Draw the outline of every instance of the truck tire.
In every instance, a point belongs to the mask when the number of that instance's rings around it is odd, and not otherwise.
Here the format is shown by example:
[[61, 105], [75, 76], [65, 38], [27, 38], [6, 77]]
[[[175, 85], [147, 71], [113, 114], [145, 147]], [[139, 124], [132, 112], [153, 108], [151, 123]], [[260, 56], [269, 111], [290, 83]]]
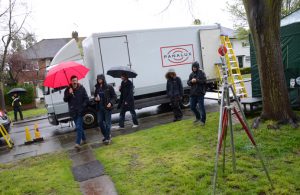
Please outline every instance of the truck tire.
[[83, 114], [83, 125], [84, 129], [87, 129], [92, 128], [97, 126], [97, 113], [95, 109], [89, 107], [89, 108], [86, 109]]
[[188, 94], [184, 94], [182, 98], [182, 100], [181, 107], [184, 108], [188, 108], [190, 105], [190, 96]]

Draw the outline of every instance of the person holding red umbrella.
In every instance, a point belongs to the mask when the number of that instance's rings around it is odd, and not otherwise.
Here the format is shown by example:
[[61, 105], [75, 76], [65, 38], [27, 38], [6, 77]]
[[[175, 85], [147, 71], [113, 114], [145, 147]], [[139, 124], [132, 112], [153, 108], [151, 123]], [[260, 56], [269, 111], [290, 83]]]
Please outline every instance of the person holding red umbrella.
[[74, 75], [70, 77], [71, 84], [66, 89], [64, 93], [64, 98], [63, 98], [65, 102], [68, 102], [69, 111], [70, 115], [74, 121], [75, 123], [77, 134], [76, 142], [75, 146], [76, 150], [81, 148], [80, 144], [85, 144], [86, 142], [86, 137], [83, 128], [83, 112], [89, 100], [87, 93], [84, 87], [78, 83], [78, 77]]

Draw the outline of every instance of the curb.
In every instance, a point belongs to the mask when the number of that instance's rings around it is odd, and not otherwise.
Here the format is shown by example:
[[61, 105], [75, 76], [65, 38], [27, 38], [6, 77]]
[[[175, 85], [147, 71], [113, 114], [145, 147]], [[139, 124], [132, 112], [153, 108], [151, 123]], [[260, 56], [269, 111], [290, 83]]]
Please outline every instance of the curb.
[[21, 124], [34, 121], [45, 119], [47, 119], [48, 116], [46, 115], [38, 117], [36, 117], [28, 118], [21, 121], [13, 122], [12, 120], [12, 124], [15, 125]]

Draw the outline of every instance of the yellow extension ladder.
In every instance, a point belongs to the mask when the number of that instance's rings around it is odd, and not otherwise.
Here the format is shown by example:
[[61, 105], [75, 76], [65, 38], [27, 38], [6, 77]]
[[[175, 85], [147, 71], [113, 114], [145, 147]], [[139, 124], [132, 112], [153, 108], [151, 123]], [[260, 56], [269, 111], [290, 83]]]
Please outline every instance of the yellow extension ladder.
[[[225, 59], [228, 70], [228, 83], [232, 85], [235, 92], [237, 96], [241, 98], [246, 97], [248, 97], [248, 94], [246, 90], [244, 81], [240, 71], [239, 65], [230, 41], [229, 37], [224, 35], [220, 35], [221, 44], [223, 45], [227, 48], [227, 52], [225, 56], [224, 55]], [[222, 76], [223, 74], [221, 64], [215, 64], [216, 71], [217, 75], [219, 78], [220, 83], [222, 83]]]
[[14, 144], [10, 136], [3, 125], [1, 123], [0, 126], [0, 133], [5, 140], [9, 148], [12, 148]]

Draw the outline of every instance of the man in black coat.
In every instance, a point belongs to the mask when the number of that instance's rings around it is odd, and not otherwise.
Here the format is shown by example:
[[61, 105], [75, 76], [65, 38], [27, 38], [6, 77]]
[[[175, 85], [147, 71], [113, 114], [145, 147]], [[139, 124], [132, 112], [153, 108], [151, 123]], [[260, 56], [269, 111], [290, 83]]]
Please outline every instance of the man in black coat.
[[[206, 77], [205, 73], [201, 70], [199, 68], [199, 64], [197, 61], [192, 64], [192, 72], [189, 77], [187, 84], [191, 87], [190, 90], [190, 106], [196, 117], [196, 119], [194, 123], [200, 122], [200, 125], [205, 125], [206, 119], [206, 113], [204, 105], [204, 98], [206, 91]], [[197, 103], [199, 106], [199, 111], [197, 108]]]
[[111, 132], [110, 134], [111, 126], [111, 118], [113, 106], [116, 100], [116, 94], [113, 87], [107, 84], [105, 78], [106, 77], [102, 74], [97, 76], [97, 83], [95, 86], [95, 90], [94, 97], [95, 95], [95, 100], [97, 103], [97, 113], [98, 123], [104, 138], [102, 141], [106, 144], [110, 144], [111, 142]]
[[167, 73], [166, 74], [167, 84], [166, 89], [167, 87], [167, 95], [170, 99], [174, 115], [174, 122], [179, 121], [181, 120], [183, 115], [181, 110], [180, 105], [183, 94], [183, 88], [181, 80], [176, 74], [174, 69], [169, 69]]
[[119, 108], [121, 109], [120, 113], [119, 124], [119, 129], [124, 129], [125, 116], [125, 112], [130, 111], [132, 118], [133, 122], [133, 126], [131, 127], [135, 128], [139, 126], [138, 122], [137, 117], [135, 110], [134, 102], [133, 87], [133, 83], [129, 80], [127, 75], [126, 74], [122, 74], [121, 78], [122, 80], [120, 88], [120, 90], [119, 90], [121, 93], [119, 102], [118, 107]]
[[78, 79], [77, 76], [72, 76], [70, 80], [71, 80], [71, 83], [69, 87], [67, 87], [64, 93], [64, 98], [63, 98], [65, 102], [68, 102], [69, 111], [70, 115], [74, 121], [75, 123], [77, 134], [76, 142], [75, 147], [76, 149], [80, 149], [81, 147], [80, 145], [82, 140], [82, 143], [86, 143], [86, 137], [83, 128], [83, 113], [85, 108], [88, 103], [89, 99], [86, 91], [84, 87], [78, 83]]
[[21, 104], [22, 105], [19, 97], [18, 94], [14, 94], [12, 97], [13, 101], [12, 100], [12, 104], [14, 112], [14, 117], [15, 121], [19, 120], [17, 118], [17, 114], [19, 111], [20, 119], [23, 120], [23, 116], [21, 108]]

